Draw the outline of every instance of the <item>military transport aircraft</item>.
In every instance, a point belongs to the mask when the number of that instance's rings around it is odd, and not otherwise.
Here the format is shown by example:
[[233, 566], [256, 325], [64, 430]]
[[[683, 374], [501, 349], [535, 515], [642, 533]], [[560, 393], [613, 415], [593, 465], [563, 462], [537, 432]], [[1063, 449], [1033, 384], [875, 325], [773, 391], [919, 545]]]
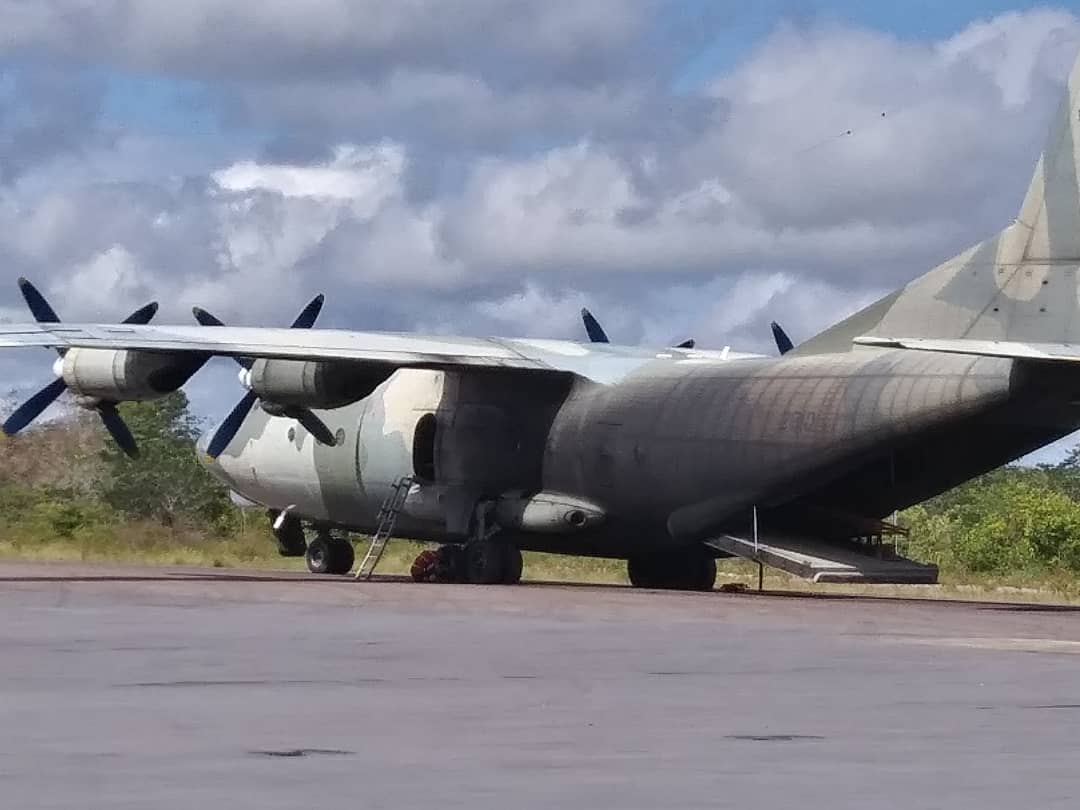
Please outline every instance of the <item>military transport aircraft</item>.
[[18, 409], [3, 426], [9, 435], [23, 428], [66, 388], [82, 406], [96, 410], [122, 447], [135, 451], [115, 404], [162, 396], [181, 387], [213, 354], [235, 358], [246, 393], [233, 411], [199, 446], [213, 473], [238, 494], [273, 511], [283, 553], [306, 553], [312, 570], [346, 572], [353, 564], [353, 548], [340, 537], [344, 530], [373, 532], [392, 512], [399, 535], [442, 543], [448, 568], [477, 583], [515, 582], [521, 575], [521, 548], [626, 559], [632, 585], [701, 590], [713, 587], [717, 557], [740, 555], [818, 578], [932, 582], [936, 572], [896, 556], [888, 515], [1080, 429], [1080, 62], [1017, 219], [1002, 231], [822, 333], [776, 357], [676, 348], [656, 350], [553, 340], [460, 338], [311, 329], [322, 302], [315, 299], [289, 329], [230, 327], [197, 309], [198, 326], [151, 326], [152, 304], [118, 324], [63, 324], [29, 282], [20, 287], [38, 323], [0, 326], [0, 346], [39, 346], [58, 350], [57, 380]]

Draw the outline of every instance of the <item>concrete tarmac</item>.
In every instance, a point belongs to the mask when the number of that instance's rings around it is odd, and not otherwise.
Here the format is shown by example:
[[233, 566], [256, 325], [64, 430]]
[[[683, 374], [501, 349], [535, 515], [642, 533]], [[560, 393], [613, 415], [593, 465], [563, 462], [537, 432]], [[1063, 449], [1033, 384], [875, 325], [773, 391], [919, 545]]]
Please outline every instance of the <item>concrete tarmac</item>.
[[1080, 802], [1080, 613], [1075, 608], [871, 599], [643, 592], [623, 588], [544, 585], [505, 587], [422, 585], [192, 570], [156, 570], [0, 563], [0, 808], [471, 808], [860, 808], [1076, 808]]

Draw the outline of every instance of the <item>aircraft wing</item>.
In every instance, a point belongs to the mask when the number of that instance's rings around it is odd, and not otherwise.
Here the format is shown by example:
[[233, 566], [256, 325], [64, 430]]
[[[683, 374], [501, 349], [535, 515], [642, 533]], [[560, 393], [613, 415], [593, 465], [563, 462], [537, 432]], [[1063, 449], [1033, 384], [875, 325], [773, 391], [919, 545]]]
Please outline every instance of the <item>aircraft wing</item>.
[[300, 360], [357, 360], [400, 365], [433, 364], [498, 366], [535, 369], [545, 367], [538, 359], [525, 356], [506, 345], [483, 339], [440, 338], [384, 333], [355, 332], [338, 330], [236, 327], [39, 324], [0, 325], [0, 346], [40, 346], [58, 348], [93, 348], [205, 353], [217, 355]]
[[957, 339], [915, 338], [896, 338], [868, 336], [854, 338], [854, 344], [871, 347], [916, 350], [933, 352], [1047, 361], [1080, 362], [1080, 345], [1059, 343]]
[[0, 347], [86, 348], [319, 361], [336, 360], [395, 367], [512, 369], [537, 372], [575, 374], [600, 382], [612, 383], [644, 364], [660, 359], [727, 360], [728, 354], [677, 349], [652, 350], [603, 344], [589, 345], [557, 340], [445, 337], [400, 333], [251, 327], [100, 324], [34, 323], [30, 324], [0, 324]]

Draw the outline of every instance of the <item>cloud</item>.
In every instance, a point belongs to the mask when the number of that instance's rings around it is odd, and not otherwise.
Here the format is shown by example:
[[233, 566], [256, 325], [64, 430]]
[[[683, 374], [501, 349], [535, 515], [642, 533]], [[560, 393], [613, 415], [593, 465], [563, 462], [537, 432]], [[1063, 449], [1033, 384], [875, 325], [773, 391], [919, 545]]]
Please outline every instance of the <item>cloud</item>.
[[658, 4], [649, 0], [548, 0], [544, 2], [508, 3], [498, 0], [458, 0], [452, 6], [438, 0], [404, 0], [391, 4], [373, 0], [309, 0], [302, 5], [288, 0], [199, 0], [165, 5], [153, 0], [0, 0], [0, 52], [47, 54], [76, 61], [102, 62], [119, 67], [214, 78], [239, 76], [261, 80], [282, 76], [308, 75], [381, 74], [402, 63], [450, 72], [462, 65], [486, 68], [500, 67], [504, 81], [535, 79], [542, 68], [550, 81], [608, 71], [612, 59], [623, 56], [640, 42], [643, 27]]
[[213, 174], [213, 181], [225, 191], [242, 193], [262, 191], [276, 193], [286, 197], [350, 201], [360, 217], [366, 211], [379, 206], [397, 183], [405, 164], [404, 151], [397, 145], [387, 143], [371, 147], [347, 145], [335, 147], [332, 159], [325, 165], [306, 166], [262, 164], [249, 160], [234, 164]]
[[[691, 336], [708, 345], [772, 352], [768, 321], [777, 318], [797, 340], [808, 336], [1008, 223], [1019, 205], [1080, 33], [1074, 16], [1049, 10], [1002, 15], [932, 43], [837, 25], [780, 25], [740, 64], [690, 90], [673, 90], [679, 47], [656, 45], [649, 27], [661, 5], [635, 2], [462, 3], [449, 18], [434, 2], [367, 5], [323, 0], [315, 8], [277, 2], [171, 6], [145, 3], [16, 3], [0, 0], [0, 48], [9, 60], [52, 61], [52, 75], [72, 78], [138, 70], [195, 81], [222, 113], [220, 132], [147, 132], [104, 115], [97, 96], [69, 120], [36, 113], [67, 97], [61, 80], [34, 91], [23, 81], [0, 86], [24, 113], [2, 119], [0, 134], [41, 132], [41, 150], [28, 149], [36, 137], [19, 135], [19, 168], [0, 183], [0, 258], [9, 272], [40, 279], [67, 318], [117, 318], [153, 295], [164, 302], [162, 318], [189, 321], [191, 304], [206, 306], [231, 322], [282, 324], [317, 290], [330, 294], [324, 324], [360, 328], [582, 337], [577, 310], [589, 305], [616, 340], [662, 345]], [[0, 292], [3, 313], [20, 307], [13, 284]]]
[[926, 235], [928, 243], [939, 252], [957, 237], [969, 241], [998, 229], [1017, 211], [1068, 68], [1080, 42], [1080, 27], [1070, 14], [1038, 11], [978, 24], [941, 43], [906, 42], [876, 32], [827, 27], [808, 30], [783, 26], [741, 67], [713, 84], [712, 91], [731, 104], [727, 125], [716, 129], [689, 158], [697, 167], [714, 155], [730, 157], [712, 160], [744, 202], [772, 226], [821, 227], [843, 221], [885, 227], [940, 224]]
[[134, 256], [124, 246], [116, 245], [99, 253], [87, 261], [75, 266], [71, 274], [64, 281], [62, 297], [67, 300], [79, 300], [82, 305], [101, 311], [108, 311], [118, 306], [122, 309], [131, 308], [142, 286]]
[[62, 70], [39, 66], [5, 70], [0, 61], [0, 184], [13, 181], [37, 164], [67, 152], [81, 153], [101, 140], [104, 135], [93, 128], [103, 98], [104, 87], [101, 81], [89, 76], [72, 77]]
[[[471, 150], [577, 138], [583, 133], [628, 133], [666, 118], [698, 115], [701, 104], [673, 97], [666, 91], [693, 42], [687, 30], [664, 22], [673, 0], [554, 0], [508, 3], [503, 0], [406, 0], [390, 4], [376, 0], [314, 0], [308, 3], [201, 0], [167, 6], [153, 0], [39, 0], [0, 0], [0, 58], [91, 67], [104, 74], [202, 82], [201, 90], [193, 91], [202, 113], [225, 126], [287, 131], [303, 137], [371, 140], [429, 136], [433, 147]], [[695, 14], [700, 33], [714, 23], [712, 13]]]

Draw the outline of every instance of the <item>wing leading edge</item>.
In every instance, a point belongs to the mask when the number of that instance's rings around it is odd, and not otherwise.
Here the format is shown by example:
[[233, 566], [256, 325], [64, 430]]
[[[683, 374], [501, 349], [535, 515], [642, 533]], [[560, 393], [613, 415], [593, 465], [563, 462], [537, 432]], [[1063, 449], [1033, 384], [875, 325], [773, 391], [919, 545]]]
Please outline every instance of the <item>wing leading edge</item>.
[[191, 352], [273, 359], [324, 360], [362, 360], [400, 365], [435, 364], [495, 366], [537, 369], [546, 366], [536, 358], [530, 358], [494, 340], [428, 337], [413, 335], [326, 330], [300, 331], [282, 328], [178, 326], [138, 326], [99, 324], [21, 324], [0, 327], [0, 346], [42, 346], [60, 348], [124, 349], [169, 352]]
[[584, 344], [555, 340], [443, 337], [412, 334], [321, 329], [302, 330], [257, 327], [34, 323], [0, 325], [0, 347], [22, 347], [81, 348], [203, 354], [236, 357], [318, 361], [337, 360], [396, 367], [501, 369], [577, 375], [599, 382], [612, 383], [645, 364], [659, 360], [723, 361], [738, 358], [736, 354], [678, 349], [654, 350], [605, 344]]

